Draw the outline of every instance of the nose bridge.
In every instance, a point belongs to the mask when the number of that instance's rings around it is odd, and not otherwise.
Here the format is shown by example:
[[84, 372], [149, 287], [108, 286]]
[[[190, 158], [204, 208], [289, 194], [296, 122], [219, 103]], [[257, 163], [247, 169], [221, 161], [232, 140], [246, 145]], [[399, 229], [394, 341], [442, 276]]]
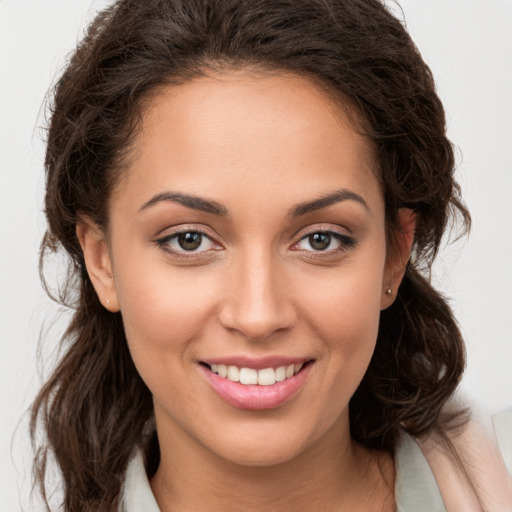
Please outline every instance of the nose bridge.
[[294, 309], [287, 293], [286, 287], [282, 286], [282, 269], [276, 256], [268, 249], [261, 248], [256, 251], [253, 246], [252, 250], [242, 251], [238, 258], [233, 263], [229, 297], [225, 306], [221, 320], [224, 326], [241, 332], [246, 337], [253, 340], [265, 339], [275, 332], [290, 327], [295, 319]]

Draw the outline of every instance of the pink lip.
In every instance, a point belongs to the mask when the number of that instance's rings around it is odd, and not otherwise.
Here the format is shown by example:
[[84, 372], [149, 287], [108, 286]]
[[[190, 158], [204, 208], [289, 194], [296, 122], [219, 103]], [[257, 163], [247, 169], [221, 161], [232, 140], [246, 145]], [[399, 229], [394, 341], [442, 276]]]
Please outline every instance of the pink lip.
[[[231, 405], [238, 408], [250, 410], [260, 410], [276, 408], [293, 398], [301, 389], [313, 365], [308, 363], [302, 370], [292, 377], [269, 386], [253, 385], [244, 385], [219, 376], [208, 368], [202, 365], [200, 367], [213, 389], [221, 398]], [[271, 364], [260, 368], [275, 367]], [[221, 364], [226, 364], [227, 359], [223, 359]], [[249, 367], [256, 368], [247, 364], [245, 367]], [[283, 366], [286, 364], [280, 364], [277, 366]]]

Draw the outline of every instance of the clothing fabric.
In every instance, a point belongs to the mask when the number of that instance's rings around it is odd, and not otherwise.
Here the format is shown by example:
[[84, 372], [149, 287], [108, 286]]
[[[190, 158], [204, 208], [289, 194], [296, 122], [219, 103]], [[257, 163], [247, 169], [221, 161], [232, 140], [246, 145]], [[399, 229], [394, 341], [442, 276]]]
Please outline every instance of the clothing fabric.
[[498, 443], [504, 461], [510, 475], [512, 478], [512, 409], [495, 415], [494, 415], [492, 419]]
[[[446, 508], [434, 475], [416, 440], [404, 432], [401, 437], [394, 455], [396, 475], [395, 484], [395, 497], [397, 505], [396, 512], [446, 512]], [[118, 512], [161, 512], [152, 492], [145, 470], [143, 455], [140, 450], [136, 450], [128, 466], [122, 492], [122, 500]], [[492, 417], [499, 445], [509, 472], [512, 476], [512, 410]]]

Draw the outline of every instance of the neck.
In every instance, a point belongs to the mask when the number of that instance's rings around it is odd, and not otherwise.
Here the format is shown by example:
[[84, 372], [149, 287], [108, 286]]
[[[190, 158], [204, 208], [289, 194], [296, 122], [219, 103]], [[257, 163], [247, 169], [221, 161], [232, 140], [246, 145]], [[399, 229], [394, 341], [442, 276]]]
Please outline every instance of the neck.
[[279, 510], [310, 511], [321, 502], [323, 510], [335, 511], [356, 510], [393, 510], [393, 501], [394, 470], [391, 456], [369, 450], [354, 442], [349, 436], [348, 419], [342, 418], [320, 439], [292, 459], [274, 465], [256, 466], [241, 465], [221, 457], [204, 447], [199, 446], [184, 433], [158, 431], [161, 451], [161, 461], [157, 472], [151, 480], [151, 486], [162, 512], [204, 510], [215, 512], [226, 511], [226, 504], [236, 505], [236, 510]]

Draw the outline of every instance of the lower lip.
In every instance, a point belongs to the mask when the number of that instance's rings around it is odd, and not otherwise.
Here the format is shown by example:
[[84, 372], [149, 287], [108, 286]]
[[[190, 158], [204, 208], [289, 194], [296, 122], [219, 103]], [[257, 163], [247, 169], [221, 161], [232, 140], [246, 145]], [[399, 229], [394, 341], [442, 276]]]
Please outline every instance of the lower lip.
[[216, 393], [224, 400], [231, 405], [238, 408], [252, 410], [260, 410], [276, 408], [284, 404], [295, 396], [300, 390], [303, 385], [305, 380], [311, 369], [312, 363], [305, 365], [295, 376], [269, 386], [253, 385], [246, 385], [231, 381], [218, 375], [205, 366], [200, 365], [203, 372]]

